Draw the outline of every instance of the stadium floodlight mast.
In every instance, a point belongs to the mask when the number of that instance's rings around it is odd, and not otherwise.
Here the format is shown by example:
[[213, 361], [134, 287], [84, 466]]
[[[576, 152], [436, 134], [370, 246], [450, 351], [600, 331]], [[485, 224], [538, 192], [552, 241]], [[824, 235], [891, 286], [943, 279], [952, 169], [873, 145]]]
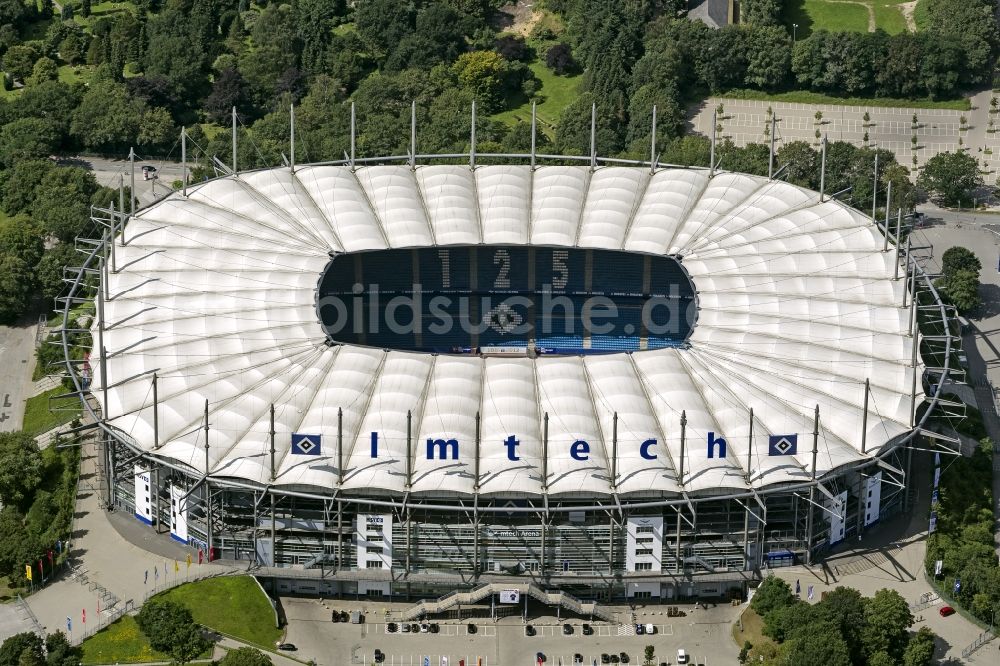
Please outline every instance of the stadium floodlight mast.
[[877, 204], [878, 180], [879, 158], [878, 145], [876, 142], [875, 152], [873, 192], [872, 205], [872, 213], [871, 217], [874, 222], [876, 220]]
[[475, 98], [472, 102], [471, 115], [470, 146], [469, 162], [470, 170], [474, 171], [475, 167], [476, 151], [476, 126], [477, 108]]
[[590, 171], [593, 172], [596, 168], [597, 161], [596, 140], [596, 102], [592, 103], [590, 131]]
[[231, 138], [232, 145], [232, 170], [234, 177], [238, 177], [237, 166], [237, 115], [236, 106], [232, 106], [232, 140]]
[[771, 119], [769, 155], [768, 176], [768, 180], [773, 180], [774, 176], [773, 169], [774, 169], [775, 151], [775, 140], [776, 118], [774, 113], [772, 111]]
[[826, 134], [824, 134], [821, 146], [821, 170], [820, 179], [819, 200], [821, 204], [825, 201], [825, 179], [826, 159], [828, 138]]

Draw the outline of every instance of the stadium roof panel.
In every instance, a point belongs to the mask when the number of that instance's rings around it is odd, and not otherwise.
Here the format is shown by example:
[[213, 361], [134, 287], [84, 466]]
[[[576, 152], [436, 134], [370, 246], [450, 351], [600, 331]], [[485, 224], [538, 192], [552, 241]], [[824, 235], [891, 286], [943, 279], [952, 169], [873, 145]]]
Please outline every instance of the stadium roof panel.
[[[895, 252], [882, 252], [882, 234], [867, 216], [802, 188], [745, 174], [650, 168], [503, 165], [443, 166], [310, 166], [256, 171], [192, 186], [140, 212], [116, 241], [117, 271], [109, 273], [103, 337], [108, 352], [106, 380], [95, 361], [92, 391], [100, 401], [108, 384], [104, 414], [142, 450], [204, 472], [206, 467], [204, 408], [209, 402], [208, 467], [212, 475], [280, 486], [368, 495], [600, 497], [612, 494], [640, 498], [766, 486], [808, 480], [812, 474], [813, 409], [821, 407], [816, 475], [868, 458], [910, 430], [914, 376], [908, 309], [903, 307], [904, 280], [893, 280]], [[435, 355], [329, 343], [317, 316], [317, 284], [333, 252], [482, 244], [630, 250], [679, 257], [697, 292], [699, 317], [686, 347], [595, 355], [528, 358]], [[270, 479], [270, 405], [275, 408], [276, 471]], [[871, 380], [865, 454], [861, 450], [865, 379]], [[157, 434], [153, 432], [152, 372], [158, 379]]]

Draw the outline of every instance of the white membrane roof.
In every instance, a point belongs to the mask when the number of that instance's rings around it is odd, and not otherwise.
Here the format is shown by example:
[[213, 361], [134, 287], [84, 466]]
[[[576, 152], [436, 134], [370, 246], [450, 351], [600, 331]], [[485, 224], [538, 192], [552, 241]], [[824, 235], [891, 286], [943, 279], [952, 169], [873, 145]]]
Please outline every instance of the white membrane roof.
[[[339, 488], [353, 495], [473, 496], [670, 497], [682, 492], [709, 494], [804, 481], [871, 457], [910, 429], [914, 373], [908, 309], [903, 307], [904, 280], [893, 280], [895, 251], [882, 252], [882, 236], [869, 217], [809, 190], [744, 174], [649, 168], [508, 165], [478, 167], [320, 166], [263, 170], [193, 186], [140, 211], [117, 240], [104, 311], [107, 378], [93, 353], [93, 395], [103, 401], [104, 415], [140, 449], [203, 474], [325, 494]], [[328, 344], [315, 306], [317, 282], [334, 253], [479, 243], [594, 248], [677, 256], [693, 282], [698, 298], [698, 320], [686, 347], [586, 356], [492, 357], [436, 355]], [[320, 435], [318, 455], [293, 451], [292, 434]], [[270, 470], [270, 410], [274, 406], [275, 477]], [[154, 438], [153, 373], [158, 377], [157, 432]], [[820, 425], [813, 465], [814, 409], [819, 405]], [[797, 440], [797, 451], [773, 446], [783, 437]], [[866, 379], [870, 381], [867, 417], [864, 412]]]

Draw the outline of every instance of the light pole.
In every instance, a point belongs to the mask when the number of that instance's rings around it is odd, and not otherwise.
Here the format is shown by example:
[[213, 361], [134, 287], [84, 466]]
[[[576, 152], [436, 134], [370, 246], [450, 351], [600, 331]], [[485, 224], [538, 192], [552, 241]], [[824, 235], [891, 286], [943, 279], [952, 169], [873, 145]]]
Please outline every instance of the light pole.
[[793, 31], [793, 46], [796, 41], [796, 32], [798, 27], [799, 27], [797, 23], [793, 23], [792, 25]]

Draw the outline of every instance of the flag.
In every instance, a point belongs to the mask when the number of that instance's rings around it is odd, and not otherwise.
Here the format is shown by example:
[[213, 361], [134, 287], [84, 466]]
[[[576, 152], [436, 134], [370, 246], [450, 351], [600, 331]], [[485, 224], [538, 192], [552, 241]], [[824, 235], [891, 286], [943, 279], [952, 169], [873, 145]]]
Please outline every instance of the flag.
[[198, 563], [200, 566], [203, 562], [203, 552], [201, 548], [199, 548], [198, 551]]
[[810, 584], [807, 588], [807, 598], [811, 600], [814, 598], [814, 586]]
[[797, 578], [795, 586], [795, 595], [799, 595], [801, 591], [800, 581]]
[[86, 613], [85, 608], [83, 608], [81, 613], [82, 619], [82, 623], [85, 624], [86, 622]]
[[157, 566], [154, 565], [154, 580], [158, 580], [159, 576], [158, 570]]
[[144, 585], [147, 584], [148, 584], [148, 568], [144, 573]]
[[32, 572], [32, 568], [30, 565], [26, 565], [26, 576], [29, 581], [33, 581]]
[[188, 570], [189, 569], [192, 563], [192, 557], [190, 553], [188, 553], [186, 557], [186, 562]]
[[50, 567], [54, 566], [53, 565], [53, 552], [50, 548], [47, 553], [48, 555], [48, 559], [50, 563]]
[[38, 566], [40, 575], [44, 578], [43, 560], [40, 558], [38, 561]]
[[62, 554], [62, 544], [61, 540], [57, 540], [56, 545], [56, 549], [58, 554]]
[[296, 455], [310, 455], [317, 456], [321, 454], [321, 435], [317, 434], [311, 434], [291, 433], [291, 454]]
[[953, 592], [954, 594], [958, 594], [960, 592], [961, 588], [961, 583], [960, 578], [956, 578], [954, 584], [953, 588]]
[[67, 631], [68, 633], [72, 633], [72, 623], [71, 619], [68, 615], [66, 618], [66, 623]]
[[179, 572], [179, 564], [176, 560], [174, 563], [174, 569], [175, 573]]
[[101, 611], [100, 604], [100, 599], [98, 596], [97, 603], [97, 612], [99, 615]]
[[778, 456], [795, 455], [797, 452], [797, 434], [787, 434], [785, 435], [770, 435], [768, 445], [768, 456]]

